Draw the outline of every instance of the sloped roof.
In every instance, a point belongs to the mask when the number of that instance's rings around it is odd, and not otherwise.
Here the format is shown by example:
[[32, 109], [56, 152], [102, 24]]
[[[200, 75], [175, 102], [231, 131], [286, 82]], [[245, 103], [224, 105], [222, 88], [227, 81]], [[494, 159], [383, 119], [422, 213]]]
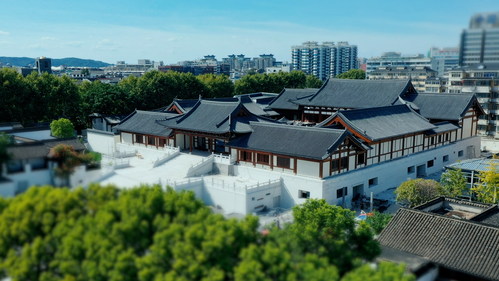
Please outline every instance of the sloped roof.
[[367, 80], [345, 79], [329, 79], [314, 95], [309, 98], [302, 99], [295, 102], [302, 105], [342, 108], [351, 108], [353, 109], [386, 106], [395, 104], [398, 98], [411, 91], [415, 92], [410, 80]]
[[300, 106], [294, 102], [307, 97], [310, 97], [316, 93], [319, 89], [314, 88], [296, 89], [291, 89], [285, 88], [269, 105], [270, 108], [274, 109], [297, 110]]
[[266, 108], [267, 104], [263, 103], [257, 103], [252, 101], [251, 97], [247, 96], [240, 96], [239, 99], [243, 104], [245, 108], [253, 114], [260, 116], [266, 116], [270, 117], [271, 116], [275, 116], [279, 115], [278, 113], [274, 111], [269, 108], [268, 109]]
[[[478, 103], [475, 95], [471, 94], [445, 94], [441, 93], [437, 94], [420, 94], [416, 95], [409, 95], [405, 97], [405, 100], [413, 103], [419, 108], [419, 113], [426, 118], [431, 119], [456, 121], [463, 117], [469, 108], [474, 102]], [[483, 110], [479, 107], [483, 115]]]
[[480, 172], [487, 171], [487, 169], [490, 165], [492, 163], [498, 164], [497, 169], [499, 173], [499, 159], [486, 159], [480, 158], [478, 159], [469, 159], [460, 161], [446, 166], [446, 168], [450, 168], [463, 170], [470, 171]]
[[193, 108], [188, 112], [182, 115], [167, 119], [158, 123], [169, 128], [208, 133], [219, 134], [223, 134], [231, 132], [238, 133], [244, 133], [252, 131], [248, 123], [251, 121], [274, 122], [269, 119], [257, 116], [253, 114], [246, 109], [241, 102], [216, 101], [204, 100], [199, 100]]
[[499, 228], [490, 226], [475, 222], [447, 217], [411, 209], [401, 208], [377, 238], [381, 245], [423, 257], [448, 268], [490, 280], [499, 280]]
[[167, 137], [171, 134], [171, 129], [165, 127], [155, 122], [159, 120], [164, 120], [169, 117], [178, 116], [178, 114], [162, 112], [152, 111], [146, 111], [136, 110], [123, 120], [120, 125], [116, 126], [116, 130], [136, 133]]
[[60, 144], [70, 145], [77, 151], [84, 151], [85, 147], [78, 139], [74, 138], [69, 138], [65, 139], [54, 139], [50, 140], [38, 141], [23, 143], [14, 145], [7, 148], [8, 153], [11, 155], [13, 160], [17, 160], [37, 158], [43, 158], [48, 156], [50, 149]]
[[319, 160], [324, 159], [341, 144], [346, 137], [350, 135], [346, 130], [327, 129], [314, 127], [308, 127], [278, 124], [250, 122], [252, 132], [234, 139], [228, 143], [228, 146], [267, 152], [284, 155]]
[[323, 127], [334, 118], [338, 117], [354, 130], [373, 141], [419, 132], [421, 132], [437, 128], [438, 127], [430, 123], [424, 118], [412, 110], [406, 105], [398, 105], [394, 106], [390, 106], [371, 108], [339, 111], [328, 118], [316, 126]]
[[429, 135], [437, 134], [450, 131], [459, 129], [460, 127], [450, 122], [446, 121], [443, 122], [433, 123], [437, 128], [430, 130], [427, 132], [425, 132]]

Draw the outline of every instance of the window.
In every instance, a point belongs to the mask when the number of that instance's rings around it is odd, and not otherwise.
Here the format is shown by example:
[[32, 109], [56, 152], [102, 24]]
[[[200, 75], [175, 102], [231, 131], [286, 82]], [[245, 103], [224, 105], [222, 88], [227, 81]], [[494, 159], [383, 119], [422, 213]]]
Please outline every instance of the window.
[[155, 137], [153, 137], [149, 136], [148, 138], [147, 136], [148, 141], [148, 145], [155, 145]]
[[407, 173], [410, 174], [414, 173], [415, 171], [415, 167], [413, 166], [409, 166], [407, 169]]
[[358, 154], [357, 157], [357, 163], [358, 165], [365, 164], [366, 162], [366, 153], [360, 153], [362, 154]]
[[290, 169], [290, 158], [277, 156], [277, 167]]
[[256, 162], [260, 164], [264, 164], [268, 165], [269, 163], [269, 158], [270, 158], [268, 154], [262, 154], [258, 153], [257, 156]]
[[458, 157], [462, 157], [464, 155], [464, 151], [463, 150], [459, 150], [461, 151], [458, 151]]
[[157, 144], [161, 147], [164, 147], [166, 144], [166, 139], [162, 138], [159, 139], [159, 144]]
[[434, 165], [434, 160], [431, 160], [427, 162], [427, 167], [430, 168], [428, 167], [433, 167]]
[[344, 187], [337, 190], [337, 198], [341, 198], [348, 195], [348, 191], [347, 187]]
[[449, 160], [449, 156], [448, 155], [444, 155], [443, 158], [443, 162], [448, 162]]
[[240, 151], [240, 159], [241, 161], [250, 162], [252, 161], [252, 153], [248, 151]]
[[374, 186], [378, 184], [378, 178], [376, 177], [374, 178], [369, 179], [368, 184], [369, 184], [369, 188], [370, 187]]
[[143, 136], [144, 135], [135, 135], [135, 142], [138, 143], [144, 143]]
[[309, 191], [299, 190], [298, 193], [298, 197], [301, 198], [310, 198], [310, 193]]

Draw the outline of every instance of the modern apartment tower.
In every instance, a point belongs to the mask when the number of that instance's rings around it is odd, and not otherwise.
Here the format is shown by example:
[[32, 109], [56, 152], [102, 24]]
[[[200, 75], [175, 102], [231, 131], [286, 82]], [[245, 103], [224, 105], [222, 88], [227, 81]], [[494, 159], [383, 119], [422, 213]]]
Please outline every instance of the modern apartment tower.
[[461, 40], [459, 60], [459, 64], [463, 66], [475, 64], [499, 63], [499, 12], [493, 13], [485, 13], [475, 14], [470, 21], [469, 28], [464, 30], [461, 35]]
[[349, 45], [348, 42], [339, 42], [335, 44], [334, 42], [324, 42], [320, 44], [314, 41], [307, 41], [301, 45], [292, 47], [292, 65], [294, 70], [300, 70], [308, 74], [311, 74], [324, 81], [325, 80], [352, 69], [357, 68], [357, 45]]

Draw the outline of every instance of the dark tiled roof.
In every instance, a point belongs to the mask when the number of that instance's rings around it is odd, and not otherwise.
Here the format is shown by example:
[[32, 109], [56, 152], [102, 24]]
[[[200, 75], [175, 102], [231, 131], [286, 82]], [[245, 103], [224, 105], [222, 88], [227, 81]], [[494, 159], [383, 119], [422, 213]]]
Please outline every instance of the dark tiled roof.
[[471, 220], [494, 226], [499, 228], [499, 209], [498, 205], [495, 205], [479, 215], [471, 219]]
[[165, 127], [157, 123], [156, 121], [161, 120], [174, 116], [179, 116], [176, 114], [163, 112], [149, 111], [145, 111], [137, 110], [122, 121], [120, 125], [116, 126], [116, 130], [121, 131], [137, 133], [153, 135], [158, 136], [168, 137], [171, 133], [171, 129]]
[[445, 120], [455, 121], [460, 119], [475, 102], [477, 102], [476, 97], [471, 94], [445, 94], [441, 93], [437, 94], [420, 94], [416, 95], [408, 95], [405, 100], [415, 104], [418, 108], [421, 115], [428, 119]]
[[406, 105], [397, 105], [395, 106], [390, 106], [371, 108], [340, 111], [331, 116], [317, 126], [322, 127], [331, 120], [338, 116], [347, 124], [359, 133], [374, 141], [414, 133], [438, 128], [430, 123], [424, 118], [413, 111]]
[[254, 103], [250, 97], [248, 96], [241, 96], [239, 98], [241, 102], [247, 110], [253, 114], [260, 116], [267, 116], [267, 117], [280, 115], [271, 109], [265, 110], [266, 104], [260, 104]]
[[445, 122], [434, 123], [433, 125], [437, 126], [437, 128], [427, 131], [426, 133], [430, 135], [442, 133], [450, 131], [459, 129], [460, 127], [450, 122], [444, 121]]
[[19, 144], [12, 146], [8, 147], [8, 153], [11, 155], [13, 160], [17, 160], [37, 158], [43, 158], [48, 156], [50, 149], [56, 146], [56, 145], [63, 144], [72, 146], [75, 150], [80, 152], [85, 150], [85, 147], [78, 139], [72, 138], [68, 139], [57, 139], [41, 141], [37, 141]]
[[409, 80], [366, 80], [344, 79], [329, 79], [316, 94], [308, 98], [297, 101], [298, 104], [314, 106], [332, 107], [339, 108], [353, 108], [353, 109], [385, 106], [395, 104], [399, 97], [404, 95], [409, 91], [415, 91]]
[[291, 156], [320, 160], [325, 158], [350, 134], [344, 130], [327, 129], [314, 127], [307, 127], [278, 124], [266, 124], [251, 122], [252, 132], [237, 138], [229, 142], [228, 146], [267, 152]]
[[284, 89], [268, 106], [273, 109], [296, 110], [299, 108], [299, 105], [294, 102], [307, 97], [310, 97], [316, 93], [319, 89], [311, 88], [306, 88], [304, 89]]
[[238, 133], [244, 133], [252, 131], [249, 125], [249, 121], [255, 121], [272, 122], [271, 120], [257, 116], [248, 111], [239, 101], [235, 102], [219, 101], [199, 100], [197, 104], [188, 112], [182, 115], [166, 119], [168, 120], [157, 122], [169, 128], [208, 133], [219, 134], [223, 134], [231, 132]]
[[499, 280], [499, 228], [470, 221], [451, 218], [410, 209], [401, 208], [382, 232], [378, 238], [381, 245], [417, 255], [448, 268], [486, 279]]

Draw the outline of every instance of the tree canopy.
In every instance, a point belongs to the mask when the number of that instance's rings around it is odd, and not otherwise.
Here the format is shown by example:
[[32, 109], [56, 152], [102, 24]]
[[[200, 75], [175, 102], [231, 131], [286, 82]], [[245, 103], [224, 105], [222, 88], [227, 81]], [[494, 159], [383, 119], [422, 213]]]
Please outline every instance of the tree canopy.
[[467, 182], [466, 178], [464, 174], [461, 170], [457, 169], [448, 169], [443, 173], [441, 177], [440, 182], [442, 189], [442, 195], [452, 197], [457, 197], [463, 195], [467, 188]]
[[[176, 192], [170, 189], [164, 190], [157, 186], [146, 186], [123, 190], [110, 186], [91, 185], [88, 189], [78, 189], [72, 190], [48, 187], [32, 187], [25, 193], [10, 199], [0, 199], [0, 277], [9, 277], [15, 280], [135, 280], [143, 281], [174, 280], [339, 280], [343, 276], [365, 276], [367, 269], [361, 266], [371, 260], [379, 253], [379, 246], [373, 238], [373, 232], [366, 223], [355, 226], [352, 212], [336, 206], [331, 206], [322, 200], [312, 200], [294, 209], [295, 222], [282, 228], [272, 227], [266, 232], [258, 232], [258, 219], [252, 215], [241, 219], [226, 219], [221, 215], [215, 214], [190, 192]], [[374, 276], [392, 276], [392, 280], [408, 280], [398, 265], [387, 264], [368, 271]], [[394, 268], [392, 275], [385, 275]]]
[[59, 138], [65, 138], [74, 137], [75, 135], [75, 129], [71, 121], [65, 118], [60, 118], [60, 119], [52, 121], [50, 124], [51, 134], [56, 137]]
[[442, 189], [439, 183], [433, 180], [425, 179], [417, 178], [419, 179], [412, 179], [404, 182], [395, 190], [396, 196], [396, 201], [403, 204], [408, 205], [411, 207], [421, 204], [434, 198], [442, 195]]
[[12, 142], [11, 137], [6, 134], [2, 132], [1, 134], [0, 132], [0, 178], [1, 178], [3, 171], [3, 164], [8, 162], [11, 158], [11, 156], [8, 152], [7, 148]]
[[350, 69], [349, 71], [342, 73], [336, 76], [336, 78], [343, 79], [364, 79], [366, 78], [366, 74], [364, 70], [358, 69]]
[[307, 75], [301, 71], [292, 71], [288, 73], [283, 72], [268, 74], [253, 74], [244, 76], [235, 82], [235, 94], [245, 94], [259, 92], [264, 92], [279, 93], [285, 88], [316, 88], [323, 84], [319, 79], [311, 75]]
[[491, 161], [487, 167], [486, 171], [480, 172], [478, 176], [479, 180], [477, 184], [471, 189], [476, 195], [478, 200], [485, 203], [490, 203], [497, 204], [499, 200], [499, 180], [498, 165], [494, 162]]

